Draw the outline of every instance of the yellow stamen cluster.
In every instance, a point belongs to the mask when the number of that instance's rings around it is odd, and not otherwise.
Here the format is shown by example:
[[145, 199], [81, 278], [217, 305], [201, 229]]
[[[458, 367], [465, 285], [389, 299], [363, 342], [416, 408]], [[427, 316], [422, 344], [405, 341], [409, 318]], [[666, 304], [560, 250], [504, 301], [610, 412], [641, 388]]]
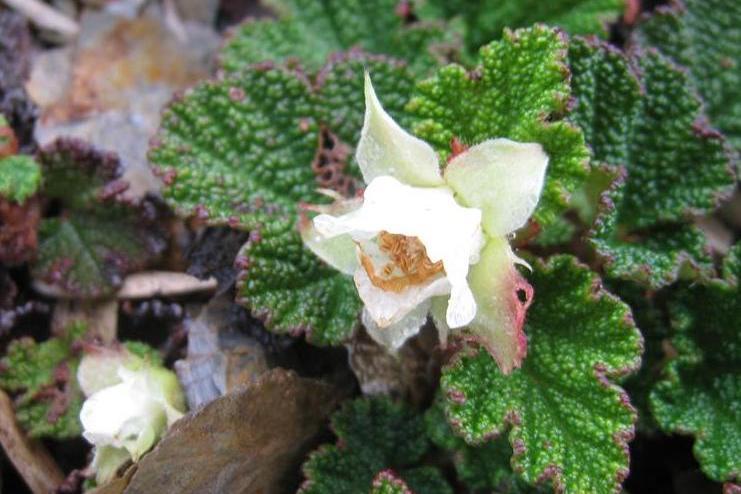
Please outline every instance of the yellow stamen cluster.
[[[412, 285], [421, 284], [433, 276], [443, 271], [442, 261], [433, 263], [427, 255], [425, 247], [418, 238], [395, 234], [382, 231], [378, 236], [378, 243], [380, 250], [388, 256], [390, 260], [381, 270], [380, 274], [377, 273], [371, 257], [361, 252], [361, 263], [373, 284], [381, 289], [398, 293]], [[398, 272], [402, 273], [399, 275], [393, 275]]]

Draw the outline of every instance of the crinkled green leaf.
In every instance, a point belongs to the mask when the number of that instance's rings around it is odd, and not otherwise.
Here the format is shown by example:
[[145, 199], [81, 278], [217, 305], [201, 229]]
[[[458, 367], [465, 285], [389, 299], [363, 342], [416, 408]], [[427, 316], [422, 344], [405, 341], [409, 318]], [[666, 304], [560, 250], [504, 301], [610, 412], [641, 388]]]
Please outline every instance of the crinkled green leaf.
[[670, 305], [672, 324], [675, 334], [670, 343], [677, 354], [666, 368], [665, 379], [656, 385], [650, 396], [650, 404], [656, 419], [664, 430], [695, 435], [694, 451], [704, 473], [718, 481], [738, 481], [741, 477], [741, 373], [741, 295], [738, 284], [741, 273], [741, 244], [736, 244], [726, 262], [726, 280], [713, 280], [705, 284], [694, 284], [681, 288]]
[[556, 217], [538, 233], [538, 235], [534, 240], [534, 244], [544, 247], [549, 247], [568, 244], [576, 232], [576, 226], [568, 219], [562, 216]]
[[446, 57], [446, 51], [455, 50], [455, 43], [441, 22], [408, 22], [412, 12], [399, 11], [399, 0], [349, 0], [337, 1], [315, 0], [282, 0], [277, 3], [280, 16], [279, 20], [265, 19], [249, 19], [232, 33], [221, 52], [221, 64], [228, 73], [236, 73], [251, 64], [267, 61], [297, 60], [311, 72], [318, 70], [332, 53], [359, 47], [371, 53], [389, 55], [407, 61], [416, 73], [427, 72]]
[[430, 466], [422, 466], [420, 467], [410, 468], [403, 471], [403, 480], [414, 494], [453, 494], [453, 491], [447, 481], [446, 481], [438, 468]]
[[0, 159], [0, 198], [18, 203], [22, 203], [37, 192], [41, 182], [41, 173], [39, 165], [32, 158], [27, 156], [18, 155]]
[[644, 350], [639, 371], [628, 377], [622, 383], [629, 395], [633, 406], [637, 409], [638, 417], [636, 428], [639, 433], [653, 434], [658, 430], [658, 426], [649, 408], [649, 393], [660, 377], [665, 364], [664, 341], [669, 337], [669, 329], [664, 308], [666, 295], [666, 291], [657, 293], [634, 282], [618, 280], [611, 280], [608, 285], [608, 289], [619, 297], [630, 306], [637, 325], [644, 339]]
[[701, 125], [699, 120], [701, 103], [693, 93], [686, 73], [672, 65], [667, 59], [652, 51], [640, 54], [629, 62], [623, 55], [605, 44], [576, 39], [570, 45], [570, 59], [573, 76], [572, 83], [577, 104], [572, 116], [583, 129], [596, 161], [627, 167], [628, 177], [618, 217], [620, 223], [634, 229], [650, 227], [660, 222], [685, 220], [690, 213], [705, 213], [713, 210], [721, 198], [728, 194], [735, 183], [722, 138]]
[[370, 492], [372, 494], [412, 494], [405, 482], [401, 479], [397, 477], [395, 473], [389, 470], [384, 470], [377, 475], [373, 480]]
[[98, 296], [110, 293], [123, 282], [123, 273], [131, 272], [144, 266], [142, 259], [149, 259], [153, 250], [161, 250], [159, 246], [150, 249], [150, 233], [142, 229], [135, 215], [131, 215], [124, 207], [115, 207], [109, 210], [102, 209], [94, 213], [80, 212], [68, 218], [50, 218], [43, 220], [39, 232], [40, 237], [38, 257], [33, 267], [34, 276], [61, 287], [66, 291], [83, 296]]
[[573, 76], [572, 83], [577, 103], [573, 116], [583, 129], [596, 161], [626, 167], [627, 173], [624, 183], [616, 182], [604, 198], [603, 207], [590, 238], [610, 276], [635, 280], [652, 287], [660, 287], [673, 281], [681, 274], [706, 274], [712, 267], [704, 248], [704, 240], [699, 231], [685, 223], [689, 215], [711, 212], [733, 188], [735, 182], [722, 137], [701, 126], [699, 119], [700, 103], [692, 91], [686, 74], [656, 52], [639, 54], [631, 60], [607, 45], [575, 38], [570, 45], [570, 59]]
[[40, 225], [38, 257], [31, 269], [34, 277], [57, 286], [70, 293], [84, 297], [97, 297], [111, 293], [121, 284], [126, 273], [142, 268], [165, 248], [163, 231], [152, 214], [158, 210], [149, 200], [143, 200], [141, 204], [131, 204], [120, 199], [119, 194], [128, 185], [120, 179], [121, 172], [117, 156], [99, 152], [80, 141], [64, 139], [57, 141], [40, 152], [38, 158], [44, 172], [44, 195], [61, 203], [61, 216], [44, 219]]
[[87, 326], [80, 323], [75, 323], [68, 327], [63, 335], [53, 337], [39, 344], [29, 338], [20, 338], [10, 343], [6, 355], [0, 363], [0, 386], [7, 391], [20, 394], [15, 401], [17, 419], [30, 436], [63, 439], [77, 437], [82, 432], [78, 417], [84, 398], [75, 378], [79, 358], [72, 344], [86, 332]]
[[214, 223], [237, 219], [255, 210], [263, 210], [263, 205], [294, 211], [299, 201], [318, 202], [322, 199], [315, 191], [317, 186], [311, 166], [319, 141], [319, 127], [316, 117], [316, 101], [307, 82], [296, 73], [288, 70], [267, 68], [244, 71], [236, 78], [203, 83], [187, 93], [185, 97], [172, 103], [163, 113], [162, 123], [150, 152], [150, 161], [156, 165], [165, 180], [164, 197], [180, 214], [206, 216]]
[[741, 43], [741, 4], [734, 0], [675, 0], [668, 6], [661, 6], [649, 17], [639, 24], [634, 32], [634, 43], [645, 46], [654, 46], [681, 65], [689, 69], [689, 76], [702, 97], [705, 109], [713, 125], [722, 130], [737, 149], [741, 148], [741, 54], [739, 50]]
[[535, 299], [529, 311], [525, 330], [529, 338], [528, 356], [521, 367], [506, 377], [486, 352], [462, 353], [443, 371], [442, 386], [447, 395], [446, 412], [456, 430], [470, 443], [480, 443], [492, 435], [503, 433], [510, 426], [509, 439], [514, 451], [512, 466], [529, 484], [549, 479], [555, 488], [568, 492], [612, 492], [618, 489], [628, 470], [627, 442], [633, 435], [635, 413], [624, 391], [609, 380], [637, 368], [643, 343], [635, 327], [628, 307], [614, 296], [603, 290], [598, 276], [569, 256], [558, 256], [545, 263], [537, 261], [529, 280], [535, 289]]
[[510, 465], [510, 459], [512, 455], [512, 449], [506, 439], [502, 437], [490, 440], [480, 445], [468, 445], [463, 438], [455, 435], [445, 416], [442, 400], [436, 400], [432, 407], [425, 413], [425, 424], [428, 436], [435, 445], [451, 454], [458, 478], [462, 482], [473, 492], [492, 492], [512, 494], [523, 494], [541, 491], [546, 489], [532, 487], [518, 477], [513, 471]]
[[254, 316], [263, 319], [267, 328], [276, 333], [305, 331], [309, 340], [318, 345], [337, 344], [350, 336], [359, 323], [359, 314], [362, 307], [352, 278], [328, 266], [305, 247], [295, 225], [293, 217], [276, 217], [267, 219], [253, 230], [249, 240], [238, 254], [237, 265], [241, 269], [237, 283], [238, 301], [251, 309]]
[[44, 196], [62, 201], [65, 208], [79, 210], [94, 209], [107, 195], [116, 196], [118, 189], [114, 186], [109, 192], [105, 188], [120, 178], [123, 172], [118, 157], [113, 153], [97, 151], [82, 141], [70, 138], [61, 138], [42, 149], [37, 158], [42, 168], [44, 184]]
[[413, 128], [416, 134], [432, 144], [443, 157], [449, 156], [451, 143], [455, 137], [468, 146], [488, 139], [502, 137], [522, 142], [536, 142], [541, 144], [549, 157], [545, 188], [533, 218], [544, 225], [552, 222], [567, 206], [569, 195], [585, 178], [588, 153], [581, 130], [564, 120], [570, 93], [566, 63], [566, 40], [557, 30], [542, 26], [512, 32], [506, 30], [503, 40], [494, 42], [482, 48], [480, 53], [481, 65], [470, 73], [459, 65], [450, 65], [439, 70], [436, 76], [419, 84], [416, 95], [406, 108], [419, 119]]
[[239, 300], [266, 321], [269, 328], [278, 333], [308, 331], [312, 342], [319, 344], [338, 343], [356, 328], [361, 306], [351, 279], [329, 268], [304, 247], [296, 230], [299, 203], [321, 203], [327, 200], [315, 191], [321, 187], [347, 192], [351, 190], [360, 172], [351, 162], [352, 151], [363, 122], [363, 68], [369, 69], [381, 95], [393, 114], [400, 114], [412, 83], [405, 65], [390, 59], [354, 52], [334, 56], [319, 74], [316, 87], [311, 87], [299, 73], [277, 68], [249, 68], [230, 78], [205, 83], [171, 105], [167, 111], [149, 157], [165, 180], [164, 197], [182, 215], [197, 215], [211, 224], [225, 224], [254, 230], [253, 241], [243, 248], [242, 257], [248, 263], [240, 263]]
[[603, 195], [601, 201], [601, 213], [597, 217], [589, 239], [604, 263], [604, 269], [608, 276], [612, 278], [631, 280], [655, 289], [670, 284], [679, 278], [706, 277], [712, 275], [714, 270], [712, 258], [707, 248], [704, 234], [695, 225], [678, 223], [660, 224], [649, 230], [632, 231], [619, 223], [618, 214], [625, 194], [624, 177], [619, 177]]
[[404, 65], [393, 60], [356, 52], [335, 55], [318, 76], [317, 89], [312, 88], [300, 73], [278, 68], [250, 68], [230, 78], [204, 83], [173, 104], [164, 112], [162, 125], [150, 151], [150, 158], [165, 180], [164, 196], [170, 204], [183, 215], [197, 215], [213, 224], [231, 221], [248, 226], [261, 216], [276, 211], [295, 211], [298, 202], [319, 203], [326, 201], [315, 191], [318, 187], [341, 188], [336, 186], [345, 170], [359, 177], [358, 167], [350, 168], [352, 152], [362, 126], [364, 109], [363, 86], [363, 68], [368, 67], [382, 97], [392, 115], [399, 116], [410, 91], [412, 80]]
[[625, 0], [551, 0], [547, 1], [537, 0], [431, 0], [445, 17], [463, 16], [466, 29], [465, 40], [468, 48], [474, 50], [493, 39], [497, 39], [505, 28], [526, 27], [538, 22], [561, 27], [571, 34], [593, 34], [606, 35], [608, 24], [618, 19], [622, 12]]
[[338, 438], [337, 445], [324, 445], [312, 454], [303, 467], [306, 480], [300, 490], [301, 494], [352, 494], [369, 492], [374, 478], [380, 472], [391, 468], [415, 493], [436, 494], [453, 493], [438, 471], [430, 467], [419, 466], [420, 462], [431, 446], [425, 435], [423, 419], [401, 403], [395, 403], [386, 398], [356, 399], [347, 403], [333, 416], [332, 426]]

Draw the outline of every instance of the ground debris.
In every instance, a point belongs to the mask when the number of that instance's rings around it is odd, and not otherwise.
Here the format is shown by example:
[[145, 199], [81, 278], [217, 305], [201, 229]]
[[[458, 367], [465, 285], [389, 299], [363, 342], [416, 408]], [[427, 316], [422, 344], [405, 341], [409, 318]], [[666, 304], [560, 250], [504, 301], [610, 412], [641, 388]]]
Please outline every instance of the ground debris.
[[98, 148], [117, 152], [125, 169], [124, 178], [132, 184], [127, 196], [138, 197], [159, 187], [149, 168], [146, 157], [149, 139], [159, 125], [160, 111], [174, 93], [208, 76], [211, 71], [211, 58], [218, 44], [218, 37], [211, 28], [195, 23], [185, 23], [186, 38], [182, 40], [167, 28], [163, 12], [154, 4], [143, 16], [130, 18], [101, 11], [86, 11], [81, 19], [80, 34], [75, 45], [41, 52], [34, 60], [28, 91], [41, 108], [42, 114], [34, 133], [43, 145], [62, 135], [82, 138]]
[[237, 389], [176, 422], [156, 448], [139, 462], [137, 470], [124, 493], [139, 494], [157, 492], [162, 494], [253, 493], [273, 494], [295, 492], [299, 481], [298, 468], [305, 456], [316, 444], [319, 434], [324, 428], [329, 415], [336, 406], [338, 398], [332, 386], [315, 380], [298, 377], [295, 373], [275, 368], [263, 375], [255, 382]]

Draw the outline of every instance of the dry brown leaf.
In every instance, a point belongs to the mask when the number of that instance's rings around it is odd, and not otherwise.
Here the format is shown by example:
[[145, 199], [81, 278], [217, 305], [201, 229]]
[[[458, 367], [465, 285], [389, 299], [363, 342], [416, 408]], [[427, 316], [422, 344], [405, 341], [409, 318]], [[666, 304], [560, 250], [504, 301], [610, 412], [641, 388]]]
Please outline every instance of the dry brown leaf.
[[223, 494], [257, 493], [274, 494], [293, 492], [297, 486], [299, 468], [306, 455], [316, 444], [317, 435], [322, 431], [338, 401], [337, 393], [333, 387], [320, 381], [299, 377], [295, 373], [281, 369], [274, 369], [263, 375], [254, 383], [216, 400], [200, 410], [176, 422], [154, 450], [141, 460], [125, 494]]
[[134, 199], [157, 188], [157, 182], [148, 168], [146, 156], [149, 139], [159, 125], [160, 113], [175, 91], [183, 89], [210, 75], [212, 68], [212, 58], [218, 46], [219, 36], [209, 27], [193, 24], [186, 25], [187, 39], [181, 42], [166, 26], [161, 10], [152, 8], [145, 15], [132, 19], [104, 12], [86, 11], [80, 22], [80, 34], [75, 45], [67, 49], [42, 51], [34, 60], [31, 77], [26, 87], [33, 100], [41, 107], [42, 113], [35, 130], [36, 139], [43, 145], [63, 136], [80, 138], [103, 150], [117, 152], [125, 169], [124, 178], [132, 185], [125, 195]]

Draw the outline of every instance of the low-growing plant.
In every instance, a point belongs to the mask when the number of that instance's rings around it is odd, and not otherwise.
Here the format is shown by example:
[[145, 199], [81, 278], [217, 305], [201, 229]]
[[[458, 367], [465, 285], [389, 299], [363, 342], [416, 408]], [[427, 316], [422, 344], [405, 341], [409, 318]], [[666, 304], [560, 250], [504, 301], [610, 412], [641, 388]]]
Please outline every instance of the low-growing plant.
[[[739, 142], [741, 8], [732, 0], [677, 0], [637, 17], [638, 2], [615, 0], [536, 2], [499, 1], [275, 0], [272, 18], [250, 19], [231, 29], [220, 52], [218, 75], [181, 93], [165, 108], [148, 157], [162, 184], [163, 201], [194, 230], [204, 227], [242, 233], [248, 240], [232, 257], [234, 277], [219, 289], [248, 312], [251, 323], [320, 348], [346, 346], [363, 392], [395, 396], [360, 396], [355, 387], [329, 421], [336, 438], [303, 458], [301, 493], [622, 492], [632, 469], [630, 442], [638, 436], [691, 435], [694, 455], [704, 476], [733, 493], [741, 481], [741, 244], [734, 244], [740, 221], [718, 213], [736, 195]], [[39, 215], [39, 204], [55, 204], [30, 230], [0, 235], [0, 263], [29, 266], [32, 279], [75, 299], [114, 298], [126, 275], [156, 262], [166, 249], [165, 207], [154, 199], [128, 200], [117, 159], [77, 141], [61, 140], [28, 157], [0, 142], [0, 214]], [[84, 397], [74, 379], [84, 328], [73, 326], [45, 341], [14, 340], [3, 359], [0, 386], [15, 395], [18, 421], [34, 437], [70, 438], [82, 433], [76, 417]], [[725, 242], [714, 240], [704, 223], [714, 217], [736, 229]], [[434, 377], [409, 384], [405, 372], [415, 364]], [[60, 368], [72, 379], [46, 397]], [[359, 341], [375, 353], [358, 356]]]

